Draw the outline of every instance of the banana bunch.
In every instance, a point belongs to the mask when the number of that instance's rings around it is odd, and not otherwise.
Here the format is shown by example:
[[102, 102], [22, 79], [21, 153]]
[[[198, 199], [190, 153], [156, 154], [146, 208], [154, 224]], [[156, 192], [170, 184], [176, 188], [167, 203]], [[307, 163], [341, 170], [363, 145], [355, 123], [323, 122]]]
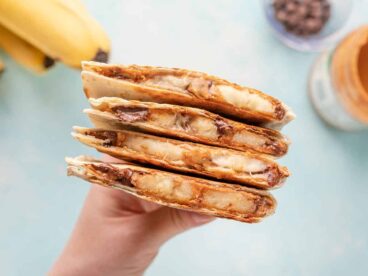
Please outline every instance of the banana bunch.
[[0, 60], [0, 75], [4, 70], [4, 62], [3, 64], [2, 60]]
[[[53, 65], [55, 61], [60, 61], [71, 67], [80, 68], [81, 61], [86, 60], [91, 60], [103, 62], [107, 61], [110, 49], [110, 43], [106, 34], [99, 24], [88, 12], [80, 0], [34, 0], [30, 1], [18, 0], [0, 0], [0, 48], [6, 52], [16, 61], [36, 73], [43, 73]], [[0, 72], [2, 67], [0, 62]]]

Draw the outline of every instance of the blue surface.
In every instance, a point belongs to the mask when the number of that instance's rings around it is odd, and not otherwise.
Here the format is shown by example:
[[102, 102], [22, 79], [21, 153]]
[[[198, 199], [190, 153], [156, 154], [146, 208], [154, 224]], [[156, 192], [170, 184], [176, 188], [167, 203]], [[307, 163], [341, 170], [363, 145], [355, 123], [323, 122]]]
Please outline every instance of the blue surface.
[[[274, 193], [279, 203], [277, 213], [260, 224], [251, 225], [220, 219], [213, 223], [178, 236], [164, 246], [146, 275], [368, 275], [368, 145], [368, 132], [356, 133], [342, 133], [325, 126], [315, 114], [309, 103], [306, 91], [308, 72], [317, 54], [302, 54], [286, 48], [272, 37], [262, 13], [260, 2], [239, 0], [175, 1], [171, 0], [141, 1], [86, 1], [88, 7], [109, 33], [113, 43], [112, 62], [173, 66], [202, 70], [250, 86], [256, 87], [283, 100], [294, 109], [299, 117], [283, 131], [292, 138], [293, 143], [289, 155], [281, 160], [294, 173], [285, 186]], [[59, 65], [43, 77], [37, 77], [19, 67], [1, 53], [8, 67], [0, 82], [0, 275], [44, 275], [65, 243], [77, 217], [89, 185], [78, 179], [66, 177], [64, 156], [95, 153], [72, 139], [69, 134], [73, 125], [90, 125], [81, 111], [87, 104], [81, 90], [81, 83], [78, 72]], [[368, 1], [358, 1], [348, 26], [355, 26], [367, 20]]]

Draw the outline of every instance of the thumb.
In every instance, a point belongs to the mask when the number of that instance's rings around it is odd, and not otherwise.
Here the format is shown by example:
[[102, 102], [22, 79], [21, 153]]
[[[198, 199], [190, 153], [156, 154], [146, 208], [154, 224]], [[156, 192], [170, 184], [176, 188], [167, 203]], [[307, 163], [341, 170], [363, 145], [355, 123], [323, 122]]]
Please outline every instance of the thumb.
[[146, 229], [149, 231], [149, 235], [152, 239], [152, 243], [157, 243], [156, 246], [159, 246], [166, 241], [176, 235], [180, 233], [190, 229], [207, 223], [214, 220], [215, 218], [210, 216], [197, 213], [193, 212], [185, 211], [167, 207], [162, 207], [152, 212], [145, 214], [145, 222], [148, 224]]

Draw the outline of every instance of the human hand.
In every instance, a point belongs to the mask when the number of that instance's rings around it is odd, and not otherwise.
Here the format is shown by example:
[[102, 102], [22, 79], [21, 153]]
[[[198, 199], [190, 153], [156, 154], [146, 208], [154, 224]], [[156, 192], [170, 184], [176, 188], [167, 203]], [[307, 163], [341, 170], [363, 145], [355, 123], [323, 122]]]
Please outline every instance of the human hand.
[[124, 192], [94, 185], [90, 190], [79, 218], [70, 239], [61, 255], [54, 265], [49, 274], [53, 276], [61, 275], [65, 276], [74, 275], [82, 276], [105, 275], [127, 275], [132, 276], [141, 275], [153, 260], [162, 244], [173, 236], [191, 228], [210, 222], [215, 218], [195, 213], [166, 207], [139, 199]]

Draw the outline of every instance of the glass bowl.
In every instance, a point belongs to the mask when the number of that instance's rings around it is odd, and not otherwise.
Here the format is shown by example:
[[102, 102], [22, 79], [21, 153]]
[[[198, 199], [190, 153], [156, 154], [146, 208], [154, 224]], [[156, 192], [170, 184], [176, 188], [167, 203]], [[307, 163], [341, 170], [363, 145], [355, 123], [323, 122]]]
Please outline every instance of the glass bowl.
[[277, 38], [283, 42], [286, 45], [294, 49], [301, 51], [307, 51], [316, 52], [331, 48], [334, 44], [343, 34], [342, 30], [351, 12], [353, 4], [353, 0], [329, 0], [331, 8], [331, 15], [321, 31], [317, 34], [306, 36], [299, 36], [287, 31], [283, 25], [275, 17], [275, 11], [273, 7], [273, 0], [263, 0], [263, 6], [267, 20]]

